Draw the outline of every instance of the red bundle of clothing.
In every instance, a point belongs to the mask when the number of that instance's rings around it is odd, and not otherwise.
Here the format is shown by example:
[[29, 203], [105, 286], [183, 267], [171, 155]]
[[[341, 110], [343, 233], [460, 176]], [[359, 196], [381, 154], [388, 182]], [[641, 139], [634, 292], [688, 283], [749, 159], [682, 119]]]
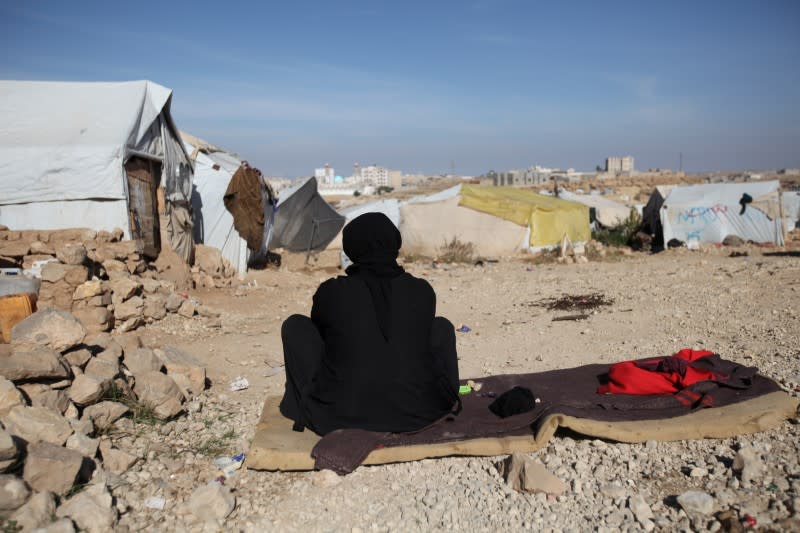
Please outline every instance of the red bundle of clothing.
[[756, 372], [755, 368], [742, 366], [722, 359], [711, 351], [693, 350], [685, 348], [669, 357], [665, 357], [616, 363], [610, 367], [607, 377], [608, 382], [597, 388], [598, 394], [630, 394], [635, 395], [676, 394], [702, 382], [711, 382], [735, 388], [747, 388]]

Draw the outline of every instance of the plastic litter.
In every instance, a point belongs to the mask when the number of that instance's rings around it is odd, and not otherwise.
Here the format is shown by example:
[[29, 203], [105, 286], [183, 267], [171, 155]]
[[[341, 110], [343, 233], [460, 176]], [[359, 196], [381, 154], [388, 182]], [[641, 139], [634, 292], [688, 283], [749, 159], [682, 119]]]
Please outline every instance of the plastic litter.
[[742, 522], [746, 529], [747, 528], [753, 528], [757, 526], [757, 519], [749, 514], [745, 514], [743, 518]]
[[158, 497], [150, 497], [145, 499], [144, 503], [145, 507], [152, 509], [161, 510], [165, 509], [166, 501], [164, 498]]
[[229, 478], [233, 476], [237, 470], [239, 470], [243, 464], [245, 457], [245, 453], [241, 453], [233, 456], [222, 456], [215, 459], [212, 463], [223, 473], [225, 478]]
[[472, 392], [472, 388], [468, 385], [463, 385], [459, 386], [459, 395], [466, 395], [471, 393]]
[[473, 381], [474, 380], [467, 380], [467, 385], [473, 390], [477, 392], [481, 390], [482, 386], [483, 386], [482, 383]]
[[455, 330], [462, 333], [466, 333], [471, 331], [471, 328], [469, 327], [465, 324], [460, 324], [459, 328], [458, 328]]
[[233, 380], [230, 384], [230, 390], [234, 392], [242, 390], [249, 388], [249, 381], [244, 377], [239, 376]]

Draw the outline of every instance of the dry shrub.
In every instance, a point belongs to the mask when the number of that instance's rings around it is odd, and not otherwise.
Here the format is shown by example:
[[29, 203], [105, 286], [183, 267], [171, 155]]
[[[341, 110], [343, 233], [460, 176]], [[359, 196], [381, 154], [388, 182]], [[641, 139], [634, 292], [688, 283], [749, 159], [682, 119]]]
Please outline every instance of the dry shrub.
[[474, 247], [473, 243], [460, 241], [457, 237], [453, 237], [449, 242], [446, 241], [438, 250], [438, 260], [447, 263], [471, 263], [475, 257]]

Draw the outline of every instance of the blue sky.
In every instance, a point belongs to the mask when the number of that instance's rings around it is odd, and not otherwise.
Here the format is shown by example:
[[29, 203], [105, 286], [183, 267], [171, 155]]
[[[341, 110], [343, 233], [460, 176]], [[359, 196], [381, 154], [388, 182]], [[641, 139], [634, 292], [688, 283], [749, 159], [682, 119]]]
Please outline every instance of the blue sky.
[[688, 171], [800, 167], [800, 1], [541, 2], [532, 0], [245, 2], [74, 2], [33, 0], [0, 3], [0, 78], [11, 79], [68, 80], [115, 80], [150, 79], [173, 89], [173, 115], [179, 127], [242, 155], [269, 175], [290, 177], [313, 174], [313, 168], [329, 161], [341, 175], [349, 175], [353, 162], [382, 165], [408, 172], [444, 173], [454, 165], [457, 173], [474, 174], [535, 164], [591, 170], [609, 155], [634, 155], [637, 168], [677, 167], [680, 151]]

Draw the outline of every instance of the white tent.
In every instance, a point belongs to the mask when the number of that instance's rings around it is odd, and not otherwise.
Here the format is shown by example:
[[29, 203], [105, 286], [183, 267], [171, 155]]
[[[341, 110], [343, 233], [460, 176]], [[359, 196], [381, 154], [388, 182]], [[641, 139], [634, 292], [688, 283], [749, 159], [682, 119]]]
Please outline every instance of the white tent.
[[223, 199], [232, 176], [238, 169], [243, 161], [238, 156], [185, 133], [181, 132], [186, 149], [194, 163], [194, 187], [192, 195], [192, 203], [194, 219], [194, 242], [217, 248], [226, 259], [242, 274], [246, 272], [250, 253], [245, 240], [240, 237], [234, 226], [233, 216], [225, 207]]
[[630, 217], [630, 207], [599, 195], [589, 195], [573, 193], [569, 191], [563, 190], [559, 192], [559, 198], [584, 204], [594, 210], [594, 220], [604, 227], [609, 228], [617, 227], [625, 222]]
[[782, 195], [782, 206], [784, 219], [786, 223], [787, 231], [791, 231], [797, 228], [800, 228], [800, 191], [784, 191]]
[[[784, 230], [781, 212], [780, 185], [778, 181], [763, 182], [727, 183], [673, 187], [666, 196], [660, 209], [660, 220], [663, 227], [663, 238], [665, 243], [675, 239], [691, 244], [692, 242], [721, 243], [727, 235], [735, 235], [745, 240], [761, 243], [784, 244]], [[746, 194], [753, 200], [746, 205], [743, 213], [740, 202]]]
[[[141, 239], [144, 250], [157, 253], [160, 246], [159, 221], [156, 205], [156, 187], [163, 185], [168, 210], [173, 207], [188, 208], [192, 184], [192, 168], [170, 115], [171, 90], [149, 81], [139, 81], [112, 83], [0, 81], [0, 223], [15, 229], [60, 229], [77, 226], [100, 230], [122, 229], [126, 238]], [[185, 238], [185, 227], [175, 226], [170, 234], [171, 245]]]

